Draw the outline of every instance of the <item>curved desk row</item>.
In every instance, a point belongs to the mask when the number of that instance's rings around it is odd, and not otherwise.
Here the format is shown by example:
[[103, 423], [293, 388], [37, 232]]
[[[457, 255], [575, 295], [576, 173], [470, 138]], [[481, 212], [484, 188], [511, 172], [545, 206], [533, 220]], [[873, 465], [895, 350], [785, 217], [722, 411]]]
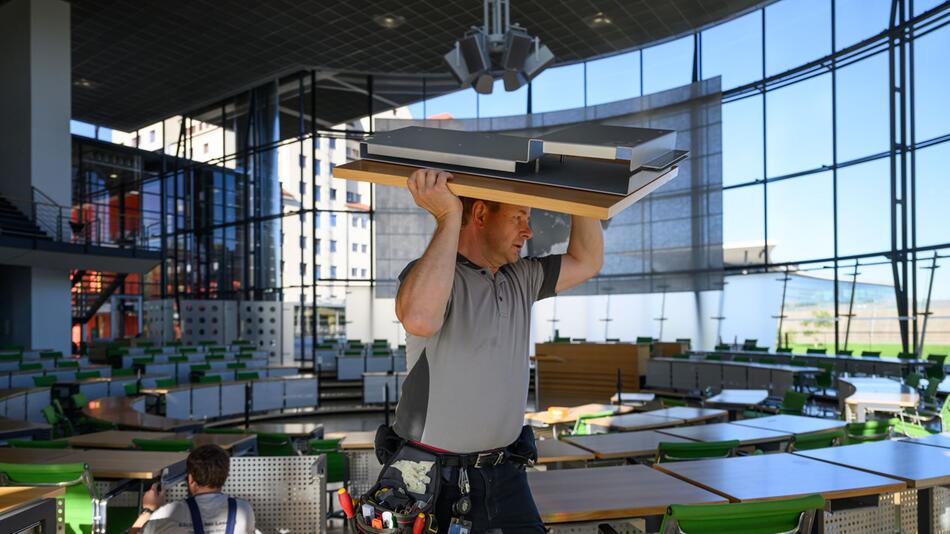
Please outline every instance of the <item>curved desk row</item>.
[[798, 376], [821, 373], [820, 368], [724, 361], [715, 361], [694, 359], [652, 358], [647, 363], [647, 374], [646, 383], [649, 388], [689, 391], [709, 387], [715, 393], [723, 389], [764, 389], [769, 391], [770, 395], [781, 396], [794, 385]]
[[[133, 366], [137, 360], [145, 358], [151, 359], [151, 363], [168, 363], [171, 357], [187, 357], [188, 363], [203, 364], [212, 353], [199, 352], [180, 354], [176, 353], [147, 355], [123, 355], [121, 358], [121, 364], [123, 368], [129, 368]], [[255, 359], [268, 359], [268, 354], [264, 351], [256, 351], [243, 353], [235, 352], [213, 353], [215, 355], [220, 355], [224, 356], [223, 360], [228, 362], [239, 361], [238, 355], [246, 355]], [[223, 361], [221, 360], [211, 360], [214, 361]]]
[[84, 369], [89, 366], [89, 361], [87, 357], [75, 358], [42, 358], [32, 359], [26, 358], [19, 360], [6, 359], [0, 362], [0, 371], [14, 371], [19, 370], [20, 364], [27, 364], [38, 363], [45, 369], [57, 369], [62, 362], [77, 362], [79, 367]]
[[834, 369], [837, 374], [842, 374], [846, 373], [901, 377], [908, 372], [918, 368], [934, 365], [935, 362], [927, 360], [852, 356], [844, 355], [801, 354], [761, 352], [752, 351], [693, 351], [693, 355], [704, 356], [710, 354], [719, 354], [730, 360], [737, 356], [750, 358], [753, 362], [760, 358], [770, 358], [781, 364], [788, 364], [793, 360], [816, 366], [820, 363], [829, 363], [834, 365]]
[[0, 389], [31, 388], [35, 386], [33, 377], [40, 376], [56, 376], [58, 382], [71, 380], [74, 379], [77, 371], [99, 371], [102, 377], [107, 377], [111, 376], [112, 368], [108, 366], [96, 365], [88, 365], [80, 369], [74, 368], [44, 369], [24, 371], [0, 371]]
[[[237, 363], [236, 361], [220, 360], [213, 360], [208, 362], [200, 361], [201, 362], [178, 363], [152, 363], [136, 366], [140, 368], [147, 374], [164, 374], [172, 376], [180, 383], [188, 383], [193, 365], [210, 365], [212, 373], [220, 374], [227, 370], [228, 363]], [[241, 360], [246, 366], [243, 370], [259, 369], [267, 367], [268, 363], [268, 358], [254, 358], [256, 359]], [[296, 368], [286, 368], [294, 371], [289, 374], [297, 374]]]
[[371, 372], [367, 373], [363, 373], [363, 404], [383, 404], [388, 401], [392, 406], [398, 401], [405, 379], [408, 373], [402, 372], [392, 374], [383, 372]]
[[145, 397], [140, 395], [135, 397], [107, 397], [90, 402], [82, 410], [83, 414], [88, 417], [115, 424], [121, 428], [157, 431], [178, 431], [201, 428], [202, 422], [179, 420], [158, 415], [149, 414], [145, 412]]
[[841, 376], [838, 380], [838, 392], [839, 404], [846, 421], [854, 419], [859, 422], [865, 422], [868, 411], [878, 411], [898, 414], [905, 408], [916, 407], [919, 401], [919, 395], [916, 389], [889, 378]]
[[[400, 356], [395, 354], [379, 355], [354, 355], [340, 354], [335, 357], [335, 362], [338, 380], [360, 380], [364, 373], [375, 373], [402, 372], [406, 371], [406, 359], [404, 354]], [[324, 368], [322, 359], [320, 368]]]
[[0, 390], [0, 415], [13, 420], [28, 421], [35, 423], [46, 423], [41, 410], [51, 404], [51, 387], [31, 387]]
[[125, 396], [125, 385], [134, 384], [141, 381], [141, 387], [146, 388], [155, 387], [158, 380], [169, 379], [171, 375], [153, 374], [148, 374], [140, 376], [91, 378], [82, 380], [66, 380], [58, 381], [53, 387], [60, 399], [81, 392], [89, 401], [105, 397]]
[[316, 407], [319, 401], [318, 378], [314, 376], [296, 375], [238, 382], [224, 382], [216, 384], [195, 384], [170, 388], [153, 388], [142, 392], [158, 395], [164, 399], [166, 417], [184, 420], [204, 420], [241, 415], [245, 413], [246, 401], [250, 412], [265, 412], [289, 408]]

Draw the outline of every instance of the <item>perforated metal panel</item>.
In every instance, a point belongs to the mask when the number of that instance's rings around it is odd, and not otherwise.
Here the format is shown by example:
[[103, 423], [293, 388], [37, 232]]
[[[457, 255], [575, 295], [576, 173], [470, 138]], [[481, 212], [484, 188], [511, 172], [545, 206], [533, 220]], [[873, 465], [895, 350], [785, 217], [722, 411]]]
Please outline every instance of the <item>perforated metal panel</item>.
[[240, 337], [249, 341], [259, 350], [266, 351], [273, 365], [279, 365], [282, 353], [282, 303], [274, 301], [244, 301], [239, 304], [238, 315], [240, 322]]
[[[894, 501], [894, 494], [881, 495], [878, 507], [866, 507], [840, 511], [832, 513], [824, 512], [824, 534], [865, 534], [892, 534], [898, 530], [901, 511]], [[914, 524], [916, 533], [916, 520]]]
[[[901, 533], [917, 533], [917, 507], [918, 499], [916, 490], [909, 490], [886, 496], [888, 500], [897, 506], [899, 510], [899, 524]], [[933, 492], [934, 501], [932, 523], [934, 533], [945, 534], [950, 534], [950, 489], [942, 487], [935, 487]], [[882, 496], [882, 503], [885, 497]]]
[[226, 344], [226, 329], [225, 325], [229, 319], [226, 313], [225, 306], [226, 302], [218, 300], [182, 300], [180, 305], [181, 335], [181, 341], [186, 345], [197, 345], [202, 342], [212, 342], [218, 344]]
[[364, 450], [348, 451], [350, 483], [349, 488], [351, 495], [361, 495], [369, 490], [373, 485], [378, 477], [382, 467], [376, 458], [374, 450]]
[[[254, 511], [257, 529], [265, 534], [325, 533], [326, 529], [323, 513], [326, 507], [325, 498], [326, 485], [325, 468], [325, 456], [281, 457], [233, 457], [231, 461], [229, 477], [222, 490], [226, 494], [248, 501]], [[168, 489], [166, 496], [168, 501], [186, 498], [184, 483]]]
[[143, 304], [143, 329], [145, 338], [152, 341], [161, 343], [174, 340], [173, 303], [169, 298], [164, 300], [146, 300]]

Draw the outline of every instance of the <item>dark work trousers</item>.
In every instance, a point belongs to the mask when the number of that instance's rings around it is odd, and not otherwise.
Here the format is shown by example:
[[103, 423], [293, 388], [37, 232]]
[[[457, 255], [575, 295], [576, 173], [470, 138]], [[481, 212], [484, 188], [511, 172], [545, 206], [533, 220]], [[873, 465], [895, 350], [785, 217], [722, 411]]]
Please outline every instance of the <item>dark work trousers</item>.
[[[534, 533], [543, 534], [545, 530], [529, 488], [524, 464], [507, 461], [499, 465], [481, 468], [467, 467], [472, 505], [472, 510], [464, 519], [472, 522], [473, 534], [494, 531], [506, 534]], [[447, 532], [450, 522], [453, 517], [452, 506], [460, 498], [459, 477], [460, 471], [458, 467], [444, 467], [440, 495], [436, 504], [436, 517], [438, 521], [440, 534]], [[507, 448], [512, 451], [524, 455], [529, 449], [534, 456], [534, 440], [530, 430], [526, 428], [517, 442]]]

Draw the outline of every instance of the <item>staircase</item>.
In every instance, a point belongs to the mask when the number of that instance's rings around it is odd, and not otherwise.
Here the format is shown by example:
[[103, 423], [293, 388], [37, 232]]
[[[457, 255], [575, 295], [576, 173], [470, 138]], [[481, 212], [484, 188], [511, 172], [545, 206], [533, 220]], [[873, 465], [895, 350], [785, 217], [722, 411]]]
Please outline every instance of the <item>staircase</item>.
[[11, 203], [4, 198], [0, 196], [0, 236], [8, 236], [32, 239], [38, 239], [50, 241], [52, 239], [45, 233], [32, 221]]
[[72, 290], [72, 325], [84, 324], [91, 320], [102, 306], [117, 290], [121, 289], [127, 277], [127, 273], [108, 273], [80, 270], [76, 270], [71, 274]]

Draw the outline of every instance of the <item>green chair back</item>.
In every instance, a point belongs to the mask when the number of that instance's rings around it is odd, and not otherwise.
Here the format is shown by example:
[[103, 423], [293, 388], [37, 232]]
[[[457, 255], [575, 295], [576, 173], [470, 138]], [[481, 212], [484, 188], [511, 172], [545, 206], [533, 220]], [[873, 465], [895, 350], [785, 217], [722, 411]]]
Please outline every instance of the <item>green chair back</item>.
[[83, 380], [95, 378], [100, 378], [102, 373], [98, 370], [94, 370], [92, 371], [79, 371], [75, 373], [76, 380]]
[[928, 383], [921, 396], [925, 404], [934, 405], [936, 404], [936, 394], [940, 385], [940, 381], [936, 380], [929, 380]]
[[152, 355], [162, 354], [164, 349], [155, 347], [153, 348], [146, 348], [144, 351], [145, 354]]
[[707, 361], [721, 361], [722, 359], [722, 355], [720, 354], [707, 354], [704, 359]]
[[198, 384], [214, 384], [222, 382], [222, 376], [218, 374], [206, 374], [199, 377]]
[[575, 424], [571, 433], [572, 436], [585, 436], [591, 434], [590, 428], [587, 422], [588, 420], [611, 416], [615, 413], [612, 411], [602, 411], [580, 415], [575, 422]]
[[853, 350], [847, 349], [842, 349], [838, 351], [838, 355], [848, 356], [852, 356], [853, 352]]
[[918, 438], [927, 437], [933, 434], [921, 425], [911, 422], [898, 420], [894, 425], [893, 429], [895, 434], [906, 436], [910, 438]]
[[253, 358], [253, 354], [247, 353], [240, 353], [235, 355], [235, 359], [238, 360], [248, 360]]
[[313, 439], [308, 442], [309, 447], [308, 454], [317, 455], [322, 454], [326, 454], [326, 483], [344, 482], [344, 469], [345, 459], [340, 445], [341, 439]]
[[680, 399], [676, 399], [665, 397], [660, 397], [659, 400], [660, 403], [663, 408], [676, 407], [683, 407], [687, 406], [687, 401]]
[[221, 354], [210, 354], [206, 356], [205, 360], [208, 361], [222, 361], [225, 359], [225, 355]]
[[826, 500], [820, 495], [816, 494], [803, 497], [764, 502], [716, 504], [712, 505], [686, 505], [674, 504], [669, 506], [660, 526], [660, 534], [739, 534], [810, 533], [816, 512], [824, 508]]
[[927, 358], [928, 361], [938, 362], [937, 363], [926, 368], [926, 376], [930, 379], [941, 381], [945, 378], [945, 366], [947, 355], [941, 354], [930, 354]]
[[133, 382], [129, 383], [123, 385], [124, 392], [126, 396], [134, 396], [139, 394], [138, 383]]
[[10, 483], [14, 485], [48, 485], [65, 486], [65, 494], [63, 498], [63, 518], [66, 534], [89, 534], [93, 529], [94, 506], [93, 499], [98, 497], [94, 478], [85, 464], [17, 464], [0, 463], [0, 474]]
[[119, 369], [113, 369], [111, 375], [113, 378], [122, 377], [129, 377], [136, 376], [136, 370], [129, 368], [121, 368]]
[[163, 452], [185, 452], [191, 450], [193, 446], [193, 439], [149, 439], [133, 438], [132, 441], [134, 446], [139, 449], [144, 451]]
[[59, 351], [44, 351], [40, 353], [40, 358], [45, 359], [57, 359], [63, 357], [63, 353]]
[[778, 353], [788, 354], [792, 353], [792, 348], [790, 347], [778, 347], [775, 352]]
[[921, 374], [914, 372], [912, 372], [905, 376], [904, 381], [907, 386], [914, 388], [919, 388], [921, 379]]
[[690, 355], [686, 354], [675, 354], [671, 356], [673, 357], [671, 358], [683, 360], [688, 360]]
[[156, 379], [155, 383], [157, 388], [169, 388], [176, 387], [178, 382], [173, 378], [165, 378], [161, 379]]
[[704, 459], [722, 458], [731, 457], [739, 444], [739, 440], [729, 440], [727, 441], [692, 442], [659, 442], [657, 450], [656, 463], [664, 463]]
[[803, 411], [808, 398], [806, 394], [790, 390], [787, 390], [784, 395], [781, 407], [782, 414], [803, 415]]
[[136, 357], [132, 359], [132, 364], [135, 366], [142, 366], [150, 364], [154, 362], [154, 356], [147, 356], [145, 357]]
[[173, 356], [169, 356], [168, 359], [169, 363], [186, 363], [190, 360], [187, 356], [181, 355], [177, 355]]
[[806, 354], [818, 354], [822, 355], [827, 354], [827, 349], [825, 348], [807, 348], [806, 350]]
[[831, 431], [809, 434], [795, 434], [792, 441], [789, 452], [796, 451], [800, 451], [831, 447], [841, 444], [846, 431], [842, 428]]
[[735, 356], [732, 361], [737, 362], [749, 363], [751, 362], [751, 358], [747, 356]]
[[850, 444], [874, 441], [883, 441], [890, 437], [892, 428], [900, 420], [897, 418], [872, 420], [861, 423], [850, 423], [846, 425], [847, 442]]
[[211, 370], [211, 366], [208, 364], [195, 364], [190, 366], [190, 371], [193, 372], [207, 371]]
[[240, 428], [214, 427], [216, 428], [205, 428], [201, 430], [202, 433], [211, 434], [244, 434], [248, 432]]
[[54, 364], [58, 368], [79, 368], [79, 362], [74, 360], [64, 360], [62, 361], [58, 361]]
[[195, 347], [181, 347], [183, 348], [179, 348], [178, 352], [181, 354], [186, 354], [197, 353], [198, 349]]
[[714, 350], [719, 351], [729, 351], [730, 349], [730, 345], [726, 344], [719, 344], [715, 345]]
[[899, 352], [897, 356], [899, 360], [900, 359], [905, 360], [909, 360], [916, 359], [916, 354], [908, 352]]
[[57, 376], [53, 375], [42, 375], [40, 376], [34, 376], [32, 377], [35, 387], [50, 387], [54, 385], [57, 381]]
[[31, 448], [54, 449], [64, 449], [69, 448], [69, 442], [63, 439], [55, 440], [32, 440], [10, 439], [6, 441], [11, 447], [18, 448]]
[[290, 437], [284, 434], [274, 433], [257, 433], [258, 452], [259, 456], [296, 456], [297, 452]]
[[636, 341], [636, 343], [652, 343], [654, 339], [650, 336], [637, 336]]
[[761, 357], [763, 358], [759, 358], [758, 363], [772, 365], [777, 364], [777, 362], [776, 358], [770, 357]]
[[181, 347], [183, 342], [179, 341], [170, 341], [165, 343], [165, 346], [172, 347]]
[[18, 367], [20, 371], [39, 370], [43, 368], [42, 363], [34, 362], [28, 363], [20, 363]]
[[204, 341], [199, 341], [197, 345], [202, 346], [206, 347], [215, 345], [216, 342], [211, 340], [206, 340]]
[[80, 410], [85, 407], [88, 403], [88, 399], [85, 394], [81, 393], [76, 393], [71, 396], [72, 402], [75, 408]]
[[230, 362], [226, 364], [227, 369], [245, 369], [248, 365], [244, 362]]
[[879, 358], [882, 352], [878, 351], [862, 351], [861, 353], [861, 357], [868, 357]]
[[253, 380], [259, 380], [259, 373], [255, 371], [250, 372], [236, 372], [236, 380], [240, 381]]

